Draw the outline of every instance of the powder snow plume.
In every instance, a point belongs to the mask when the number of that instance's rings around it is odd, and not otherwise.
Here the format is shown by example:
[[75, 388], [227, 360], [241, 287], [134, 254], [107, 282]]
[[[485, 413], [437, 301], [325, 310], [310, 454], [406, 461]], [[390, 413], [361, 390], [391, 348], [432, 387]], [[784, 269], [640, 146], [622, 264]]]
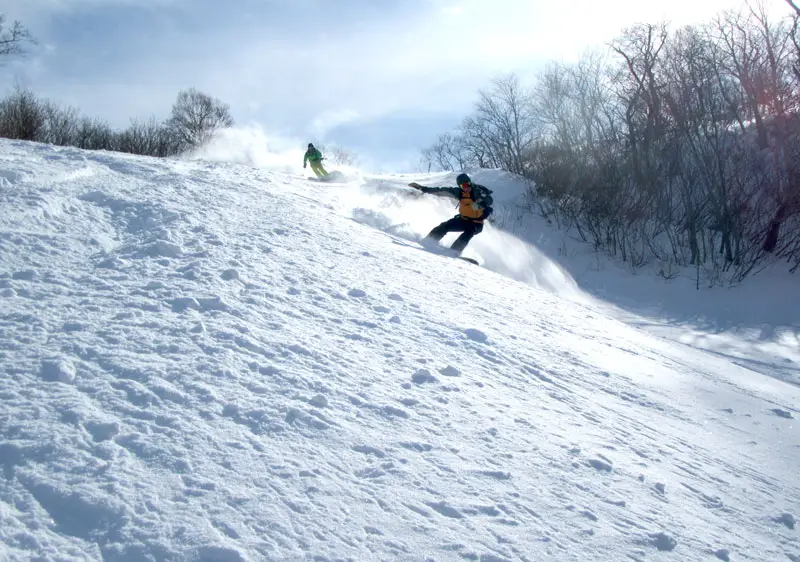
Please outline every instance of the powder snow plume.
[[190, 154], [189, 159], [238, 164], [274, 171], [290, 173], [298, 168], [298, 163], [302, 164], [304, 149], [303, 142], [269, 135], [259, 126], [238, 126], [218, 131], [210, 142]]
[[[413, 241], [420, 241], [437, 224], [455, 215], [455, 200], [429, 196], [422, 196], [407, 186], [411, 180], [438, 186], [455, 186], [455, 173], [369, 175], [356, 167], [333, 164], [326, 159], [325, 168], [342, 174], [341, 181], [322, 184], [326, 199], [338, 213], [391, 234]], [[509, 278], [570, 299], [583, 299], [584, 295], [568, 272], [534, 246], [487, 223], [484, 232], [474, 238], [464, 255], [478, 259], [484, 267]], [[303, 178], [314, 175], [302, 167], [305, 142], [269, 135], [259, 127], [234, 127], [219, 132], [212, 141], [191, 155], [189, 159], [237, 164], [284, 173]], [[526, 187], [524, 180], [501, 170], [479, 170], [472, 173], [473, 180], [493, 190], [498, 214], [521, 203]], [[458, 234], [450, 234], [442, 241], [448, 246]], [[318, 183], [308, 185], [318, 187]]]

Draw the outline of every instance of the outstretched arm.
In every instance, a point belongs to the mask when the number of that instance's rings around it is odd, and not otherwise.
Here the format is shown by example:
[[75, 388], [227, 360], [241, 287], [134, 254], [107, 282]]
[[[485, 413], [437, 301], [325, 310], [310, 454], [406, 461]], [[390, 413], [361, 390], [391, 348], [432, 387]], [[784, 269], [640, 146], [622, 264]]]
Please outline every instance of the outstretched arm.
[[452, 188], [448, 187], [430, 187], [422, 186], [414, 182], [408, 184], [409, 186], [419, 190], [423, 192], [436, 195], [451, 196], [459, 199], [460, 193], [460, 188], [456, 187]]

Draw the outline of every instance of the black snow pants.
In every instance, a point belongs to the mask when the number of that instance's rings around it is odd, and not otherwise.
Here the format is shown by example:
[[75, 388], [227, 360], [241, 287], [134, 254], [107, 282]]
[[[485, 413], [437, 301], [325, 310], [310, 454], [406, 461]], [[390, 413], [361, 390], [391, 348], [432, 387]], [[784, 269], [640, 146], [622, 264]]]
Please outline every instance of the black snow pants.
[[457, 216], [442, 223], [436, 227], [428, 234], [428, 238], [438, 241], [442, 239], [448, 232], [463, 232], [451, 246], [451, 249], [459, 252], [463, 251], [471, 239], [483, 230], [483, 223], [463, 218]]

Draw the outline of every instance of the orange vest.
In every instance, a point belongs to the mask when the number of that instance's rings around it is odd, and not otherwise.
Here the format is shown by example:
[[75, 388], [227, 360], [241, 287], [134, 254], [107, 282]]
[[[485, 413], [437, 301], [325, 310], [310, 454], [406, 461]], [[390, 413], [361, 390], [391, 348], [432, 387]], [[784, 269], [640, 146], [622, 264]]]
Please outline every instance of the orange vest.
[[483, 216], [483, 209], [474, 209], [471, 205], [475, 202], [471, 197], [471, 192], [465, 192], [462, 188], [459, 203], [459, 214], [463, 217], [471, 219], [481, 219]]

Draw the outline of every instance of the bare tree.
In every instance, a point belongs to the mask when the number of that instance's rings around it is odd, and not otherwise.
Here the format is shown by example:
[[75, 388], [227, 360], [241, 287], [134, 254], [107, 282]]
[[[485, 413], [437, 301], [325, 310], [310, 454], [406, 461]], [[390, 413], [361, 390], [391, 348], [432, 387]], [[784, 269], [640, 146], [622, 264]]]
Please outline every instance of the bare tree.
[[6, 24], [5, 15], [0, 14], [0, 57], [5, 57], [24, 54], [24, 45], [34, 41], [28, 30], [20, 21], [13, 21], [10, 25]]
[[[796, 86], [800, 86], [800, 5], [793, 0], [786, 0], [787, 2], [795, 12], [792, 16], [791, 21], [790, 39], [794, 48], [794, 59], [792, 63], [792, 70], [794, 82]], [[800, 107], [800, 91], [794, 91], [794, 107]]]
[[482, 168], [500, 168], [502, 164], [498, 157], [496, 142], [491, 130], [486, 127], [476, 116], [469, 116], [462, 122], [460, 133], [461, 139], [460, 143], [463, 144], [463, 150], [466, 152], [468, 161]]
[[330, 154], [330, 159], [333, 164], [352, 166], [356, 166], [358, 162], [358, 156], [354, 152], [339, 146], [333, 146], [328, 150], [328, 154]]
[[463, 135], [446, 133], [438, 136], [437, 141], [423, 152], [425, 158], [439, 169], [445, 171], [465, 170], [471, 163], [471, 152]]
[[432, 148], [428, 147], [421, 150], [420, 156], [419, 160], [417, 164], [417, 170], [421, 172], [431, 172], [434, 165], [434, 154]]
[[45, 101], [41, 103], [45, 118], [42, 136], [37, 140], [61, 146], [71, 146], [76, 144], [78, 131], [80, 124], [79, 112], [76, 108], [72, 107], [63, 108], [50, 101]]
[[764, 119], [765, 109], [760, 102], [765, 70], [763, 66], [763, 45], [757, 40], [756, 31], [750, 23], [746, 14], [727, 12], [716, 20], [717, 33], [715, 38], [725, 53], [723, 60], [726, 66], [724, 73], [738, 81], [740, 88], [734, 93], [738, 96], [728, 101], [739, 108], [745, 113], [739, 118], [739, 126], [744, 133], [750, 122], [754, 123], [760, 149], [767, 149], [769, 145], [767, 129]]
[[548, 64], [540, 75], [533, 92], [532, 105], [533, 116], [540, 126], [542, 134], [549, 142], [553, 142], [563, 146], [570, 146], [574, 144], [576, 139], [571, 127], [573, 123], [570, 101], [572, 97], [573, 84], [570, 74], [570, 67], [563, 63], [553, 62]]
[[40, 140], [45, 124], [46, 118], [42, 102], [29, 90], [17, 87], [12, 95], [0, 102], [0, 137], [21, 140], [35, 141]]
[[177, 148], [170, 130], [163, 124], [152, 117], [146, 121], [132, 120], [131, 125], [117, 136], [117, 150], [134, 154], [161, 157], [169, 156], [176, 153]]
[[[763, 96], [762, 103], [767, 106], [773, 124], [771, 128], [774, 133], [771, 137], [776, 173], [775, 195], [777, 207], [772, 223], [777, 228], [788, 218], [800, 212], [800, 167], [792, 157], [787, 126], [787, 115], [795, 84], [791, 83], [791, 38], [793, 34], [783, 21], [774, 23], [770, 20], [762, 3], [755, 7], [750, 7], [751, 15], [763, 48], [764, 65]], [[765, 241], [764, 250], [771, 251], [778, 245]]]
[[619, 96], [625, 106], [625, 118], [629, 147], [635, 179], [640, 186], [652, 185], [658, 172], [658, 154], [665, 127], [662, 109], [663, 98], [661, 94], [662, 86], [661, 78], [658, 74], [660, 57], [668, 38], [668, 32], [665, 24], [655, 25], [647, 25], [637, 26], [625, 32], [622, 37], [613, 44], [612, 48], [624, 61], [629, 80], [619, 79]]
[[490, 90], [479, 90], [479, 100], [475, 108], [475, 114], [463, 129], [469, 145], [471, 139], [477, 147], [488, 152], [493, 163], [520, 175], [525, 175], [524, 157], [535, 140], [535, 124], [531, 111], [531, 94], [523, 88], [517, 75], [511, 74], [494, 79]]
[[230, 107], [221, 101], [191, 88], [191, 89], [180, 92], [172, 110], [172, 114], [167, 124], [175, 138], [181, 151], [187, 150], [198, 147], [209, 140], [219, 128], [233, 127], [234, 121], [230, 114]]
[[797, 34], [800, 30], [800, 5], [793, 0], [786, 0], [786, 1], [795, 13], [792, 18], [792, 32], [791, 37], [795, 50], [795, 61], [793, 69], [797, 80], [800, 80], [800, 39]]
[[75, 146], [82, 149], [93, 150], [111, 150], [115, 148], [115, 135], [109, 124], [103, 120], [84, 117], [79, 122], [75, 136]]
[[536, 125], [531, 110], [531, 93], [522, 87], [518, 76], [512, 74], [496, 78], [489, 89], [479, 91], [479, 98], [472, 115], [465, 118], [459, 130], [453, 134], [447, 133], [440, 135], [434, 144], [423, 152], [423, 159], [443, 170], [458, 170], [470, 167], [503, 168], [522, 175], [529, 174], [527, 163], [536, 135]]

